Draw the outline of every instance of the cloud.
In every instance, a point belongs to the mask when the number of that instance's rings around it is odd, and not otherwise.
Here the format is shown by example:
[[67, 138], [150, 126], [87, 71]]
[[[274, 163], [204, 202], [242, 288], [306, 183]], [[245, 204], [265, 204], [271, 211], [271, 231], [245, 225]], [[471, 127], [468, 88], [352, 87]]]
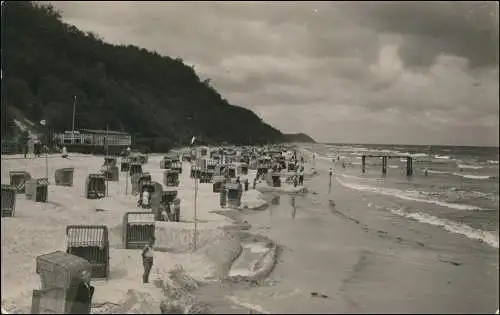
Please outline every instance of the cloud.
[[[498, 3], [489, 1], [461, 2], [242, 2], [69, 2], [52, 2], [62, 13], [63, 19], [85, 30], [94, 31], [111, 43], [136, 45], [173, 57], [179, 56], [188, 64], [192, 64], [202, 78], [211, 78], [211, 84], [230, 102], [254, 110], [267, 122], [287, 132], [305, 132], [321, 141], [443, 144], [498, 145]], [[457, 137], [466, 131], [467, 137]]]
[[492, 1], [437, 1], [432, 4], [418, 1], [411, 2], [388, 1], [384, 2], [351, 2], [349, 10], [356, 22], [373, 28], [379, 32], [399, 34], [404, 34], [403, 43], [399, 50], [399, 54], [405, 65], [429, 67], [434, 63], [435, 59], [442, 53], [467, 58], [472, 67], [479, 66], [498, 65], [498, 2]]

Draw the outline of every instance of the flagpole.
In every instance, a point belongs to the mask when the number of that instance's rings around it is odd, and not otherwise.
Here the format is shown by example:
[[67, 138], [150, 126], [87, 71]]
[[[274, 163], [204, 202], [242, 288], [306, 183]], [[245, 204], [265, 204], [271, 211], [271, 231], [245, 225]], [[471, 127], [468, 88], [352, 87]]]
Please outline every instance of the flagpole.
[[126, 188], [125, 186], [126, 191], [125, 192], [127, 196], [128, 194], [128, 180], [130, 169], [130, 163], [128, 159], [128, 156], [127, 159], [129, 167], [127, 170], [126, 175]]
[[193, 242], [194, 246], [194, 251], [196, 251], [197, 247], [197, 198], [198, 186], [198, 182], [196, 176], [196, 171], [195, 173], [195, 179], [194, 177], [195, 185], [194, 204], [194, 238]]

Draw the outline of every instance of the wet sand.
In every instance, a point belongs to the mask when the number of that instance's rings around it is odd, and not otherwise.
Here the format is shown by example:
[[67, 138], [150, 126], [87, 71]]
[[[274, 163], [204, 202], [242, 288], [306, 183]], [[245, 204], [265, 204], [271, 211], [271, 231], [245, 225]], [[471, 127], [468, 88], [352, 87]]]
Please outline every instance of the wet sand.
[[332, 191], [328, 194], [328, 163], [316, 163], [321, 174], [305, 183], [311, 193], [295, 197], [295, 215], [289, 195], [281, 195], [279, 203], [273, 201], [267, 210], [257, 212], [246, 211], [242, 220], [247, 220], [252, 226], [250, 231], [268, 236], [284, 247], [279, 262], [269, 280], [266, 284], [249, 290], [235, 290], [234, 294], [239, 300], [252, 304], [258, 304], [266, 311], [274, 313], [328, 313], [335, 312], [382, 313], [494, 313], [498, 306], [498, 250], [478, 241], [444, 231], [437, 227], [415, 222], [369, 206], [370, 195], [346, 189], [332, 180]]
[[[262, 253], [264, 247], [272, 240], [280, 244], [279, 261], [268, 278], [255, 281], [209, 281], [192, 293], [199, 301], [209, 304], [212, 311], [219, 313], [328, 313], [336, 312], [383, 313], [494, 313], [498, 306], [498, 251], [485, 244], [423, 224], [409, 220], [369, 206], [372, 196], [368, 193], [352, 191], [332, 182], [332, 192], [328, 193], [327, 163], [318, 163], [319, 176], [312, 177], [305, 183], [310, 193], [295, 195], [295, 210], [287, 193], [269, 193], [267, 197], [271, 204], [267, 207], [258, 206], [249, 192], [248, 209], [254, 206], [260, 210], [217, 210], [217, 195], [212, 193], [209, 184], [200, 190], [199, 218], [205, 222], [198, 226], [207, 246], [197, 253], [188, 253], [191, 225], [184, 227], [192, 218], [192, 183], [185, 172], [179, 189], [182, 199], [183, 219], [186, 223], [159, 224], [159, 232], [165, 233], [165, 240], [158, 236], [158, 240], [170, 253], [157, 253], [166, 265], [154, 269], [154, 278], [160, 278], [176, 264], [182, 264], [190, 274], [199, 279], [246, 272], [246, 267]], [[30, 297], [21, 293], [29, 293], [38, 281], [32, 267], [35, 255], [63, 246], [64, 226], [74, 221], [109, 223], [112, 239], [119, 234], [117, 229], [124, 211], [135, 208], [135, 197], [123, 195], [124, 184], [110, 183], [111, 198], [99, 201], [82, 200], [84, 174], [99, 167], [102, 159], [90, 159], [77, 165], [75, 187], [69, 188], [50, 186], [48, 204], [35, 204], [19, 198], [19, 210], [15, 218], [2, 219], [2, 241], [17, 239], [27, 251], [17, 254], [10, 246], [2, 250], [2, 260], [11, 268], [2, 273], [2, 287], [7, 282], [18, 289], [9, 292], [13, 299], [19, 292], [18, 301], [25, 302], [28, 310]], [[128, 251], [112, 248], [113, 279], [102, 286], [110, 286], [99, 300], [116, 302], [134, 300], [136, 312], [145, 312], [147, 301], [155, 300], [159, 303], [157, 288], [153, 285], [142, 288], [137, 283], [140, 268], [138, 258], [130, 265]], [[9, 164], [2, 161], [2, 170], [23, 169], [32, 162], [20, 160]], [[240, 237], [214, 242], [222, 232], [215, 233], [213, 228], [222, 227]], [[34, 235], [46, 235], [50, 232], [56, 244], [51, 244], [32, 241]], [[31, 164], [30, 172], [35, 176], [44, 176], [44, 163]], [[232, 249], [236, 250], [241, 241], [243, 245], [242, 255], [230, 264]], [[157, 159], [148, 167], [156, 178], [162, 178]], [[21, 272], [29, 276], [29, 280], [17, 285], [14, 275]], [[97, 216], [92, 210], [97, 206], [108, 210]], [[127, 276], [117, 274], [121, 266], [127, 266]], [[58, 161], [57, 167], [77, 162]], [[34, 225], [42, 219], [51, 224]], [[26, 228], [20, 235], [16, 225]], [[223, 214], [232, 220], [226, 220], [216, 213]], [[50, 162], [50, 174], [56, 165]], [[26, 261], [16, 265], [11, 261]], [[31, 250], [36, 244], [38, 252]]]

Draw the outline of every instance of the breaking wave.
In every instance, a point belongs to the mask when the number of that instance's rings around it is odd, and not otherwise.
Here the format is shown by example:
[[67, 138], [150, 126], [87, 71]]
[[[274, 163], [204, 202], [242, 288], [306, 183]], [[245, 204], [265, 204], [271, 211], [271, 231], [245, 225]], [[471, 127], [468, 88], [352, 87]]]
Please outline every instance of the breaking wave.
[[421, 198], [422, 194], [417, 191], [402, 191], [398, 189], [377, 187], [370, 186], [344, 182], [338, 178], [336, 179], [341, 185], [350, 189], [373, 192], [378, 194], [390, 196], [406, 200], [434, 204], [445, 207], [460, 210], [467, 210], [471, 211], [484, 210], [488, 210], [476, 206], [454, 203], [445, 202], [433, 199]]
[[499, 248], [499, 241], [497, 236], [490, 232], [475, 229], [467, 225], [444, 219], [439, 218], [428, 214], [420, 213], [410, 213], [406, 212], [401, 209], [387, 209], [394, 214], [412, 219], [422, 223], [424, 223], [440, 227], [445, 230], [452, 233], [459, 234], [463, 235], [471, 239], [478, 240], [483, 242], [495, 248]]
[[462, 164], [458, 164], [457, 167], [463, 169], [481, 169], [484, 167], [476, 165]]

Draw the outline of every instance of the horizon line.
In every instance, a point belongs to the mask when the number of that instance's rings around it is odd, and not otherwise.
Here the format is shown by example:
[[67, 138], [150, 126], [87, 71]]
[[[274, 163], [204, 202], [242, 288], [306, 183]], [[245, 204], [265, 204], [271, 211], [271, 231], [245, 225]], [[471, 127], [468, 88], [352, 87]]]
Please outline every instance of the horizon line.
[[462, 144], [458, 145], [450, 144], [401, 144], [379, 143], [366, 143], [346, 142], [316, 142], [317, 144], [340, 145], [360, 145], [383, 146], [420, 146], [429, 147], [427, 146], [436, 147], [436, 146], [443, 147], [471, 147], [492, 148], [499, 148], [499, 145], [478, 145]]

